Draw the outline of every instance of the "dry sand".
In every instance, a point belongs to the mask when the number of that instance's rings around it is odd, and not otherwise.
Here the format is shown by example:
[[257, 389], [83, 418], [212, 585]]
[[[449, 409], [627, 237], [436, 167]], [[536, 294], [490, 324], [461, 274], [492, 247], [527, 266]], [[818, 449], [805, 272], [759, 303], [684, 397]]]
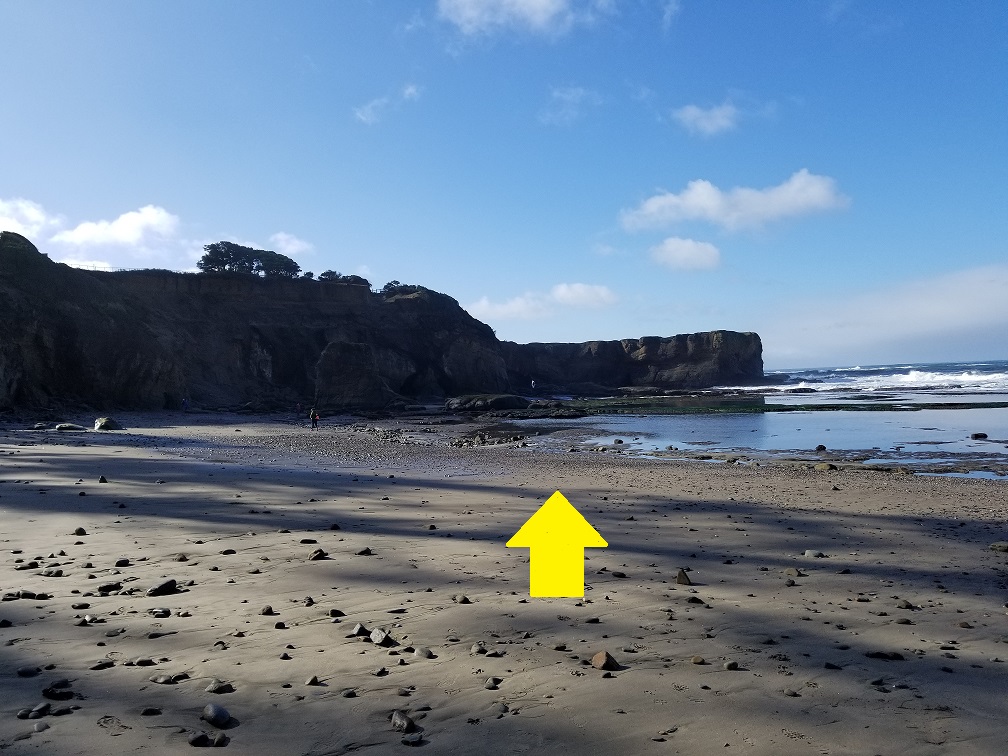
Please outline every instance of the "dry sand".
[[[403, 711], [426, 753], [1004, 754], [1008, 748], [1008, 615], [1008, 555], [989, 546], [1008, 539], [1008, 487], [1004, 482], [926, 478], [875, 472], [652, 461], [586, 452], [560, 453], [513, 445], [458, 450], [447, 445], [455, 426], [355, 426], [324, 423], [318, 434], [284, 419], [191, 414], [121, 416], [125, 432], [56, 433], [9, 421], [0, 432], [0, 749], [5, 753], [190, 753], [189, 739], [203, 732], [241, 754], [321, 754], [406, 751], [390, 715]], [[608, 541], [610, 547], [586, 551], [584, 599], [529, 599], [529, 553], [503, 544], [554, 490], [560, 489]], [[221, 728], [200, 719], [208, 703], [225, 708], [231, 719]], [[353, 634], [356, 624], [391, 635], [390, 647]], [[607, 673], [589, 664], [599, 651], [609, 651], [619, 668]], [[158, 597], [146, 593], [171, 578], [178, 588]], [[50, 711], [39, 718], [18, 718], [44, 702]], [[693, 585], [676, 584], [682, 567]], [[224, 693], [206, 692], [216, 679]]]

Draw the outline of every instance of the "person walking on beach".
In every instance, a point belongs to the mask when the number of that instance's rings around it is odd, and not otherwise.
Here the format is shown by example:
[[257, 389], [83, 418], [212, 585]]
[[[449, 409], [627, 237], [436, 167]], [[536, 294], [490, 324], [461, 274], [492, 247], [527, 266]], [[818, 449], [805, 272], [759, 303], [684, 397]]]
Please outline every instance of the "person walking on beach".
[[318, 424], [319, 416], [314, 406], [309, 413], [312, 425], [311, 426], [312, 430], [318, 430]]

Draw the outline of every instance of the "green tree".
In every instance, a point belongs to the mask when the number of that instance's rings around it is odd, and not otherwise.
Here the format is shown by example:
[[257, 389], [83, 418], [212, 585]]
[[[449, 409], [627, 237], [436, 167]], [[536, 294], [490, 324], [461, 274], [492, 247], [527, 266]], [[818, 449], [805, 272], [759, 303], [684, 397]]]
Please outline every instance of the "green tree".
[[284, 255], [268, 250], [259, 250], [227, 241], [222, 241], [204, 246], [205, 253], [196, 266], [203, 272], [225, 272], [259, 274], [269, 277], [281, 277], [296, 278], [300, 273], [300, 266], [292, 259]]
[[205, 254], [196, 265], [202, 272], [227, 272], [254, 273], [256, 265], [256, 250], [227, 241], [222, 241], [211, 244], [204, 245]]

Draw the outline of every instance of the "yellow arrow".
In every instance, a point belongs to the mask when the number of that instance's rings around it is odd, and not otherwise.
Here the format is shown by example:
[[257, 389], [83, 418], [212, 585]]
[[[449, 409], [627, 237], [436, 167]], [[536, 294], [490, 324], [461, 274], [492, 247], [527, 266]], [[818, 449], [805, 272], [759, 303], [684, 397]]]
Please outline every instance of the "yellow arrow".
[[524, 524], [514, 536], [506, 543], [506, 547], [530, 548], [530, 597], [584, 597], [584, 547], [607, 547], [607, 543], [601, 536], [568, 501], [560, 491], [556, 491]]

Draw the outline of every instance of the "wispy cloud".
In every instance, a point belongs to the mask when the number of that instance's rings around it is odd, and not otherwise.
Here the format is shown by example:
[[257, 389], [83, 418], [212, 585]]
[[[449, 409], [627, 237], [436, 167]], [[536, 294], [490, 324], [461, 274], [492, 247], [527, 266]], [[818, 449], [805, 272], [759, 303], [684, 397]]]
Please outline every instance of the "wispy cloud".
[[688, 132], [705, 136], [711, 136], [734, 129], [737, 124], [740, 112], [730, 101], [726, 101], [720, 105], [706, 108], [691, 104], [674, 110], [672, 115]]
[[468, 36], [485, 35], [500, 31], [512, 29], [550, 36], [564, 34], [576, 25], [590, 25], [602, 16], [610, 15], [616, 11], [616, 3], [612, 0], [438, 0], [438, 12], [441, 18], [457, 27], [461, 33]]
[[541, 33], [555, 33], [567, 30], [574, 18], [569, 0], [438, 0], [438, 11], [442, 17], [456, 26], [464, 34], [471, 35], [485, 33], [501, 28], [518, 27]]
[[662, 4], [661, 8], [662, 12], [661, 22], [663, 31], [667, 32], [671, 27], [675, 19], [679, 15], [681, 8], [680, 0], [665, 0]]
[[650, 253], [652, 260], [666, 267], [676, 270], [699, 270], [716, 268], [720, 263], [720, 253], [717, 247], [711, 243], [676, 237], [669, 237], [659, 244], [651, 248]]
[[354, 116], [361, 122], [367, 125], [372, 125], [378, 123], [381, 119], [383, 114], [389, 103], [389, 98], [385, 97], [379, 97], [372, 100], [363, 105], [353, 109]]
[[595, 91], [582, 87], [552, 88], [549, 105], [538, 115], [541, 122], [548, 125], [569, 125], [578, 119], [586, 108], [601, 105], [602, 97]]
[[548, 317], [554, 314], [557, 307], [589, 309], [598, 309], [610, 306], [618, 302], [618, 298], [607, 286], [581, 283], [559, 283], [552, 287], [548, 293], [538, 292], [527, 292], [502, 302], [494, 303], [485, 296], [465, 308], [475, 317], [489, 320], [510, 319], [539, 319]]
[[354, 118], [366, 125], [374, 125], [382, 121], [390, 109], [394, 109], [406, 102], [414, 102], [420, 99], [423, 89], [415, 83], [406, 83], [395, 97], [385, 96], [377, 97], [358, 107], [353, 108]]
[[807, 169], [801, 169], [781, 184], [761, 189], [736, 187], [725, 192], [707, 180], [694, 180], [680, 193], [661, 192], [647, 199], [636, 209], [623, 211], [620, 218], [624, 229], [631, 231], [668, 227], [682, 221], [701, 220], [729, 229], [745, 227], [758, 227], [768, 222], [846, 207], [850, 199], [839, 192], [833, 178], [810, 173]]

